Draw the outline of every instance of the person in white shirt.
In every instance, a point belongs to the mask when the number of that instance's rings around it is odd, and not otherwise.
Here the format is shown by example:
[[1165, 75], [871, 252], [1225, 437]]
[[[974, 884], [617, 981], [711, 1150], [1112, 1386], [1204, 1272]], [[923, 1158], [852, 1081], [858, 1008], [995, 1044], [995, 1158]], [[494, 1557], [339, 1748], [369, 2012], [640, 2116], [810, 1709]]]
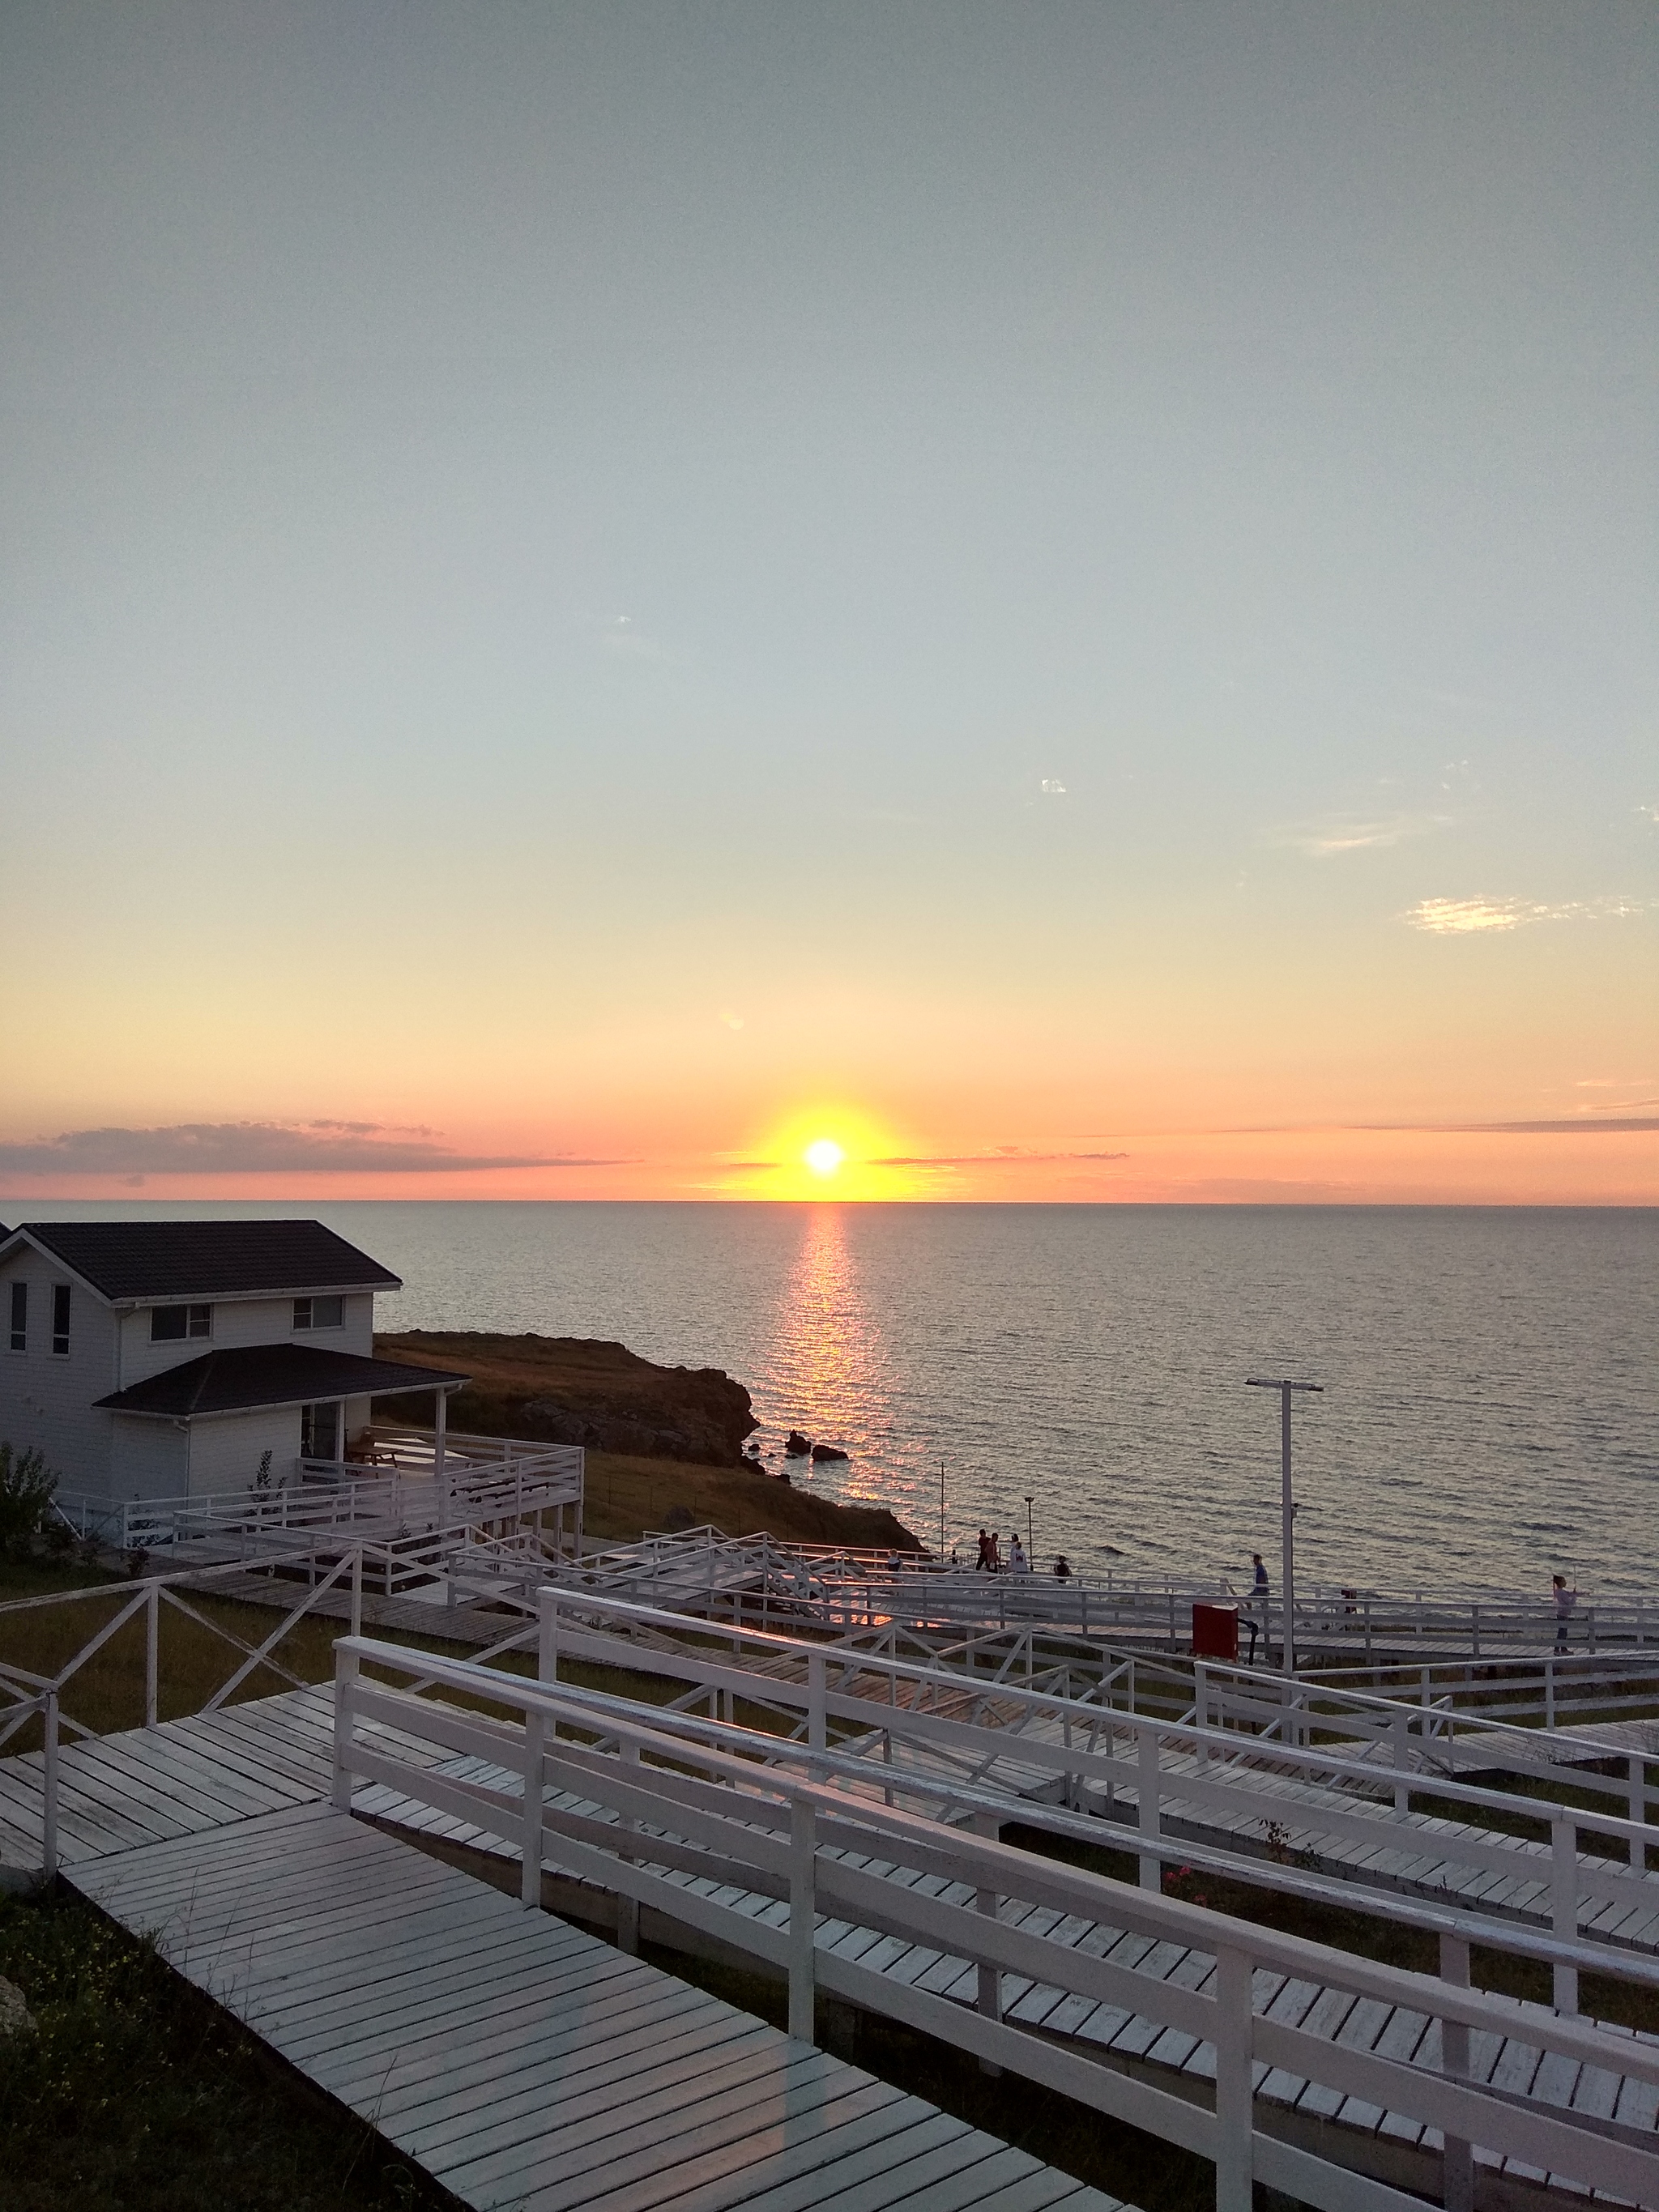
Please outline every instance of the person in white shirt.
[[1016, 1532], [1011, 1538], [1009, 1559], [1009, 1571], [1015, 1575], [1026, 1575], [1029, 1571], [1029, 1565], [1021, 1540]]

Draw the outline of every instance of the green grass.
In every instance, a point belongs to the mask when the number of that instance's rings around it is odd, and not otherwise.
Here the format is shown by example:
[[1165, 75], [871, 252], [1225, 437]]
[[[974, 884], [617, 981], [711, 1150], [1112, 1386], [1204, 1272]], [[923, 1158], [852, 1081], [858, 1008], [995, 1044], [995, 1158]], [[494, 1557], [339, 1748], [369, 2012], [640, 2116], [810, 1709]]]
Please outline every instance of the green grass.
[[0, 1898], [0, 1973], [21, 1987], [38, 2027], [0, 2040], [0, 2207], [6, 2212], [438, 2212], [453, 2202], [356, 2121], [270, 2056], [231, 2018], [166, 1967], [153, 1952], [86, 1905], [59, 1893], [36, 1903]]

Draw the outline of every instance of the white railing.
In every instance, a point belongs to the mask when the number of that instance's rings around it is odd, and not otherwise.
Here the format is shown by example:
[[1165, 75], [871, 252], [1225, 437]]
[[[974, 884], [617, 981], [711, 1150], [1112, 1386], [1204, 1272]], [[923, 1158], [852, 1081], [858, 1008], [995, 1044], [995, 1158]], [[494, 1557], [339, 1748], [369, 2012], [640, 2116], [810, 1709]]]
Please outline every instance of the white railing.
[[[811, 2040], [818, 1990], [890, 2016], [1213, 2162], [1218, 2212], [1249, 2212], [1257, 2179], [1324, 2212], [1411, 2212], [1421, 2201], [1257, 2125], [1255, 2069], [1275, 2069], [1441, 2132], [1447, 2204], [1472, 2204], [1474, 2147], [1493, 2148], [1554, 2175], [1644, 2204], [1659, 2203], [1659, 2154], [1581, 2113], [1494, 2093], [1469, 2077], [1471, 2037], [1525, 2041], [1546, 2052], [1659, 2089], [1659, 2049], [1467, 1986], [1467, 1946], [1440, 1979], [1408, 1972], [1067, 1867], [830, 1785], [830, 1752], [795, 1746], [792, 1770], [775, 1741], [726, 1729], [727, 1748], [695, 1742], [648, 1709], [610, 1700], [597, 1733], [595, 1701], [464, 1662], [356, 1638], [336, 1645], [335, 1804], [349, 1810], [355, 1780], [377, 1783], [517, 1844], [524, 1903], [538, 1906], [549, 1843], [561, 1868], [730, 1944], [788, 1978], [790, 2033]], [[1127, 2010], [1208, 2051], [1213, 2100], [1205, 2106], [1018, 2028], [1004, 2017], [1006, 1977]], [[1277, 1990], [1291, 1978], [1429, 2016], [1441, 2030], [1428, 2063], [1402, 2061], [1285, 2024], [1258, 2008], [1258, 1975]], [[890, 1935], [977, 1970], [975, 2009], [829, 1948], [820, 1917]], [[1202, 1979], [1161, 1978], [1012, 1923], [1036, 1911], [1044, 1929], [1083, 1923], [1127, 1931], [1209, 1961]], [[447, 1772], [400, 1757], [398, 1736], [359, 1737], [360, 1723], [388, 1724], [406, 1741], [452, 1754]], [[730, 1910], [721, 1891], [787, 1904], [787, 1917]], [[416, 1680], [468, 1701], [466, 1708], [395, 1686]], [[456, 1756], [483, 1762], [489, 1780], [455, 1771]], [[766, 1746], [768, 1766], [743, 1753], [744, 1741]], [[705, 1894], [684, 1886], [686, 1874], [719, 1886]]]
[[[544, 1674], [555, 1673], [560, 1654], [687, 1685], [693, 1695], [744, 1700], [809, 1729], [815, 1709], [862, 1733], [884, 1778], [903, 1759], [913, 1786], [1013, 1769], [1028, 1799], [1043, 1777], [1064, 1804], [1082, 1808], [1092, 1795], [1105, 1820], [1134, 1826], [1144, 1881], [1157, 1881], [1156, 1857], [1144, 1847], [1163, 1837], [1166, 1820], [1212, 1823], [1243, 1850], [1293, 1833], [1304, 1851], [1316, 1836], [1328, 1841], [1331, 1870], [1355, 1887], [1400, 1891], [1400, 1856], [1415, 1850], [1442, 1882], [1449, 1869], [1505, 1875], [1534, 1889], [1533, 1899], [1494, 1909], [1533, 1911], [1563, 1942], [1595, 1939], [1579, 1919], [1611, 1904], [1659, 1911], [1659, 1885], [1645, 1875], [1647, 1853], [1659, 1849], [1659, 1827], [1649, 1823], [1644, 1763], [1633, 1761], [1626, 1804], [1605, 1778], [1585, 1777], [1586, 1789], [1605, 1788], [1620, 1810], [1600, 1813], [1461, 1782], [1409, 1764], [1407, 1723], [1421, 1717], [1413, 1708], [1393, 1708], [1386, 1735], [1395, 1764], [1382, 1769], [1346, 1745], [1321, 1749], [1285, 1739], [1265, 1741], [1230, 1727], [1225, 1689], [1203, 1683], [1196, 1718], [1174, 1721], [1110, 1705], [1113, 1685], [1099, 1698], [1072, 1698], [1006, 1680], [969, 1681], [952, 1671], [824, 1647], [754, 1630], [714, 1629], [734, 1656], [695, 1649], [672, 1644], [677, 1615], [612, 1601], [601, 1607], [550, 1585], [543, 1594]], [[1401, 1831], [1414, 1792], [1459, 1806], [1463, 1818], [1455, 1832]], [[1536, 1843], [1504, 1833], [1498, 1821], [1527, 1820], [1542, 1832]], [[1557, 2001], [1576, 2008], [1577, 1989], [1561, 1969]], [[1579, 1856], [1583, 1838], [1625, 1859]], [[1373, 1847], [1358, 1863], [1340, 1854], [1356, 1842]], [[1494, 1745], [1484, 1765], [1504, 1765], [1508, 1745]], [[1293, 1794], [1273, 1785], [1285, 1779], [1313, 1787]], [[1376, 1874], [1369, 1862], [1386, 1851], [1389, 1871]]]
[[[1108, 1577], [1103, 1580], [947, 1568], [927, 1554], [786, 1542], [763, 1534], [736, 1539], [706, 1526], [672, 1534], [658, 1533], [586, 1558], [584, 1586], [599, 1589], [647, 1584], [666, 1603], [738, 1620], [796, 1607], [843, 1631], [890, 1622], [938, 1627], [1031, 1626], [1091, 1640], [1128, 1638], [1177, 1651], [1190, 1644], [1194, 1602], [1237, 1604], [1243, 1639], [1255, 1619], [1265, 1660], [1282, 1642], [1282, 1607], [1270, 1598], [1264, 1620], [1261, 1602], [1211, 1578], [1173, 1579], [1154, 1585]], [[1552, 1647], [1564, 1630], [1551, 1601], [1520, 1594], [1410, 1595], [1316, 1588], [1297, 1600], [1296, 1644], [1299, 1653], [1372, 1662], [1410, 1651], [1431, 1658], [1467, 1653], [1474, 1659]], [[1659, 1605], [1643, 1599], [1614, 1597], [1584, 1602], [1565, 1621], [1562, 1650], [1659, 1647]]]
[[[420, 1431], [381, 1431], [389, 1439], [387, 1463], [373, 1468], [359, 1462], [301, 1457], [279, 1481], [220, 1492], [118, 1502], [69, 1492], [58, 1499], [62, 1518], [80, 1533], [118, 1544], [123, 1550], [148, 1552], [189, 1542], [286, 1539], [290, 1532], [329, 1529], [454, 1529], [474, 1524], [495, 1527], [524, 1516], [553, 1514], [562, 1522], [568, 1510], [580, 1531], [586, 1457], [580, 1448], [461, 1437], [438, 1462]], [[409, 1449], [400, 1460], [389, 1449], [401, 1440]]]

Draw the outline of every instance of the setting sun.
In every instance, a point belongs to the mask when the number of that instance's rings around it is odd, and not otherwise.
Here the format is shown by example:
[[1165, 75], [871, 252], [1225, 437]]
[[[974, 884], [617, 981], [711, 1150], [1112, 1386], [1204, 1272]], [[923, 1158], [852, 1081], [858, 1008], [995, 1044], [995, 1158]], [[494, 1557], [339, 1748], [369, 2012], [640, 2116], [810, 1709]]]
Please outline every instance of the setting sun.
[[842, 1164], [845, 1155], [843, 1148], [831, 1139], [823, 1138], [814, 1141], [805, 1148], [803, 1156], [805, 1162], [816, 1174], [824, 1176], [833, 1175]]

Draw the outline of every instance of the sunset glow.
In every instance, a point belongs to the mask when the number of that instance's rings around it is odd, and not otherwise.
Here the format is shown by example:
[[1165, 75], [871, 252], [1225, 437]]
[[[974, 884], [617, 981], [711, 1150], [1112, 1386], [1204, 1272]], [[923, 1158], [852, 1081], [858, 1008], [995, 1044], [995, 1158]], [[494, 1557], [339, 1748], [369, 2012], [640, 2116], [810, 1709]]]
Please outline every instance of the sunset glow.
[[290, 43], [234, 9], [158, 47], [149, 9], [11, 10], [0, 39], [17, 123], [0, 137], [0, 283], [24, 344], [5, 358], [6, 644], [0, 702], [8, 899], [0, 1218], [38, 1217], [52, 1198], [540, 1197], [711, 1200], [1659, 1203], [1659, 750], [1654, 744], [1649, 395], [1629, 366], [1651, 354], [1650, 20], [1620, 0], [1520, 39], [1491, 10], [1342, 11], [1206, 10], [1024, 9], [722, 9], [310, 10]]

